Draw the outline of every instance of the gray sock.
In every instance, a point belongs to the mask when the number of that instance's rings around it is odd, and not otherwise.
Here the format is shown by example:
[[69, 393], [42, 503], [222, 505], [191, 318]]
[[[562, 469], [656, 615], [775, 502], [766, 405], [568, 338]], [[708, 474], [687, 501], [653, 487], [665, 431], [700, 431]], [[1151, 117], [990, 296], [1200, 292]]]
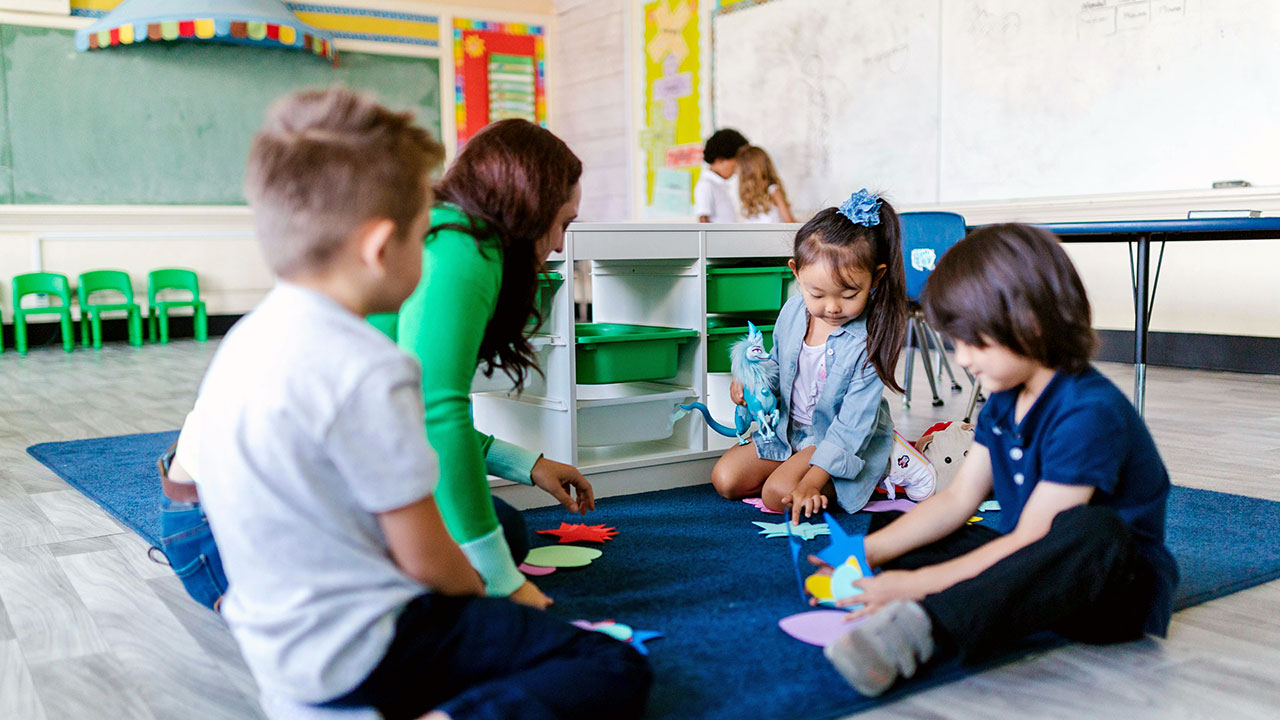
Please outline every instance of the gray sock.
[[931, 634], [932, 624], [922, 606], [918, 602], [896, 601], [886, 606], [824, 648], [824, 654], [856, 691], [865, 696], [878, 696], [888, 689], [899, 677], [912, 677], [920, 664], [927, 662], [932, 657], [935, 647]]

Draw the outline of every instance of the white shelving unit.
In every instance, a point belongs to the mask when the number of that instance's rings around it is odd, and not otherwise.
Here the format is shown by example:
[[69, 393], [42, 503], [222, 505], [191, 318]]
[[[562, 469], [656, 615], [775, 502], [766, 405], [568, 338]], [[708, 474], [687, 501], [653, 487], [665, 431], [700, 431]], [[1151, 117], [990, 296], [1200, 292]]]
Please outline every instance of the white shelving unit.
[[[655, 413], [655, 400], [676, 404], [676, 396], [706, 402], [720, 421], [732, 419], [732, 406], [728, 399], [729, 374], [707, 372], [706, 273], [708, 266], [747, 259], [786, 262], [798, 225], [606, 224], [573, 224], [566, 235], [564, 253], [552, 256], [548, 267], [566, 277], [555, 290], [550, 316], [534, 340], [545, 377], [535, 377], [520, 396], [510, 392], [503, 376], [476, 385], [472, 400], [478, 429], [580, 468], [598, 487], [601, 475], [628, 481], [626, 486], [610, 486], [603, 495], [706, 482], [711, 465], [733, 441], [708, 431], [701, 418], [685, 417], [675, 423], [668, 438], [601, 445], [609, 426], [623, 428], [625, 437], [637, 437], [637, 428], [627, 423], [644, 423], [639, 435], [665, 434], [665, 428], [650, 429], [663, 413]], [[615, 385], [578, 385], [574, 333], [573, 267], [576, 261], [589, 261], [594, 322], [659, 326], [697, 330], [698, 336], [680, 345], [677, 375], [661, 381]], [[666, 466], [682, 464], [678, 473]]]

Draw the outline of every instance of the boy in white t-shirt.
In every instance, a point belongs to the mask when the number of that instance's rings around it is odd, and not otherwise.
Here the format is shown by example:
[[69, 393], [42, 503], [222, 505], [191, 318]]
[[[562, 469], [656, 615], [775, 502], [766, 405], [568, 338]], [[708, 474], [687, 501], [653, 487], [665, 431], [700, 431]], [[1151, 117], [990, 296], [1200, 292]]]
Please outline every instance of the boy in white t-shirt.
[[736, 169], [738, 150], [749, 144], [745, 137], [736, 130], [725, 128], [714, 132], [704, 146], [704, 161], [708, 167], [703, 170], [694, 189], [694, 207], [700, 223], [732, 223], [741, 222], [739, 191]]
[[536, 610], [484, 595], [483, 582], [444, 527], [432, 494], [440, 468], [422, 430], [420, 366], [363, 319], [370, 313], [395, 312], [418, 283], [432, 196], [428, 177], [443, 157], [442, 148], [405, 113], [394, 113], [346, 89], [302, 92], [276, 104], [253, 143], [245, 185], [263, 252], [279, 281], [273, 291], [225, 337], [204, 379], [198, 403], [199, 492], [231, 583], [221, 609], [264, 696], [320, 705], [374, 707], [385, 718], [534, 718], [639, 716], [652, 676], [636, 650], [600, 634], [582, 631]]

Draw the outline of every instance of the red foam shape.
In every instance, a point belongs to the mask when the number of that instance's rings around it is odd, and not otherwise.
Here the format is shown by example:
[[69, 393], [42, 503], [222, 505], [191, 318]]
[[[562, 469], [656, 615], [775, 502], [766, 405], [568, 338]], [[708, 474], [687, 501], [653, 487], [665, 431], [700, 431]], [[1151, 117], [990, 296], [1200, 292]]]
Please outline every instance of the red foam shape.
[[598, 525], [570, 524], [562, 522], [559, 528], [536, 531], [540, 534], [556, 535], [559, 539], [558, 544], [564, 544], [575, 542], [593, 542], [602, 543], [610, 540], [618, 534], [615, 528], [607, 527], [602, 524]]

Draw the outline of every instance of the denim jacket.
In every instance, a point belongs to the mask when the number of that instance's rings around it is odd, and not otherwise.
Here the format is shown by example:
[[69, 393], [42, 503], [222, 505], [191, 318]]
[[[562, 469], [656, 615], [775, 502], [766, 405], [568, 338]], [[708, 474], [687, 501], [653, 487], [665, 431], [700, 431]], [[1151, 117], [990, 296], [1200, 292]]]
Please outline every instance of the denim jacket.
[[[813, 413], [812, 433], [817, 444], [810, 464], [822, 468], [831, 475], [841, 507], [849, 512], [859, 511], [886, 473], [893, 446], [893, 422], [887, 401], [883, 396], [884, 386], [868, 358], [866, 312], [831, 333], [826, 341], [827, 380]], [[757, 431], [753, 436], [759, 458], [784, 461], [793, 455], [788, 439], [792, 387], [796, 378], [800, 353], [808, 328], [809, 316], [801, 296], [792, 296], [781, 311], [774, 326], [772, 357], [780, 365], [779, 420], [774, 438], [767, 440]]]

